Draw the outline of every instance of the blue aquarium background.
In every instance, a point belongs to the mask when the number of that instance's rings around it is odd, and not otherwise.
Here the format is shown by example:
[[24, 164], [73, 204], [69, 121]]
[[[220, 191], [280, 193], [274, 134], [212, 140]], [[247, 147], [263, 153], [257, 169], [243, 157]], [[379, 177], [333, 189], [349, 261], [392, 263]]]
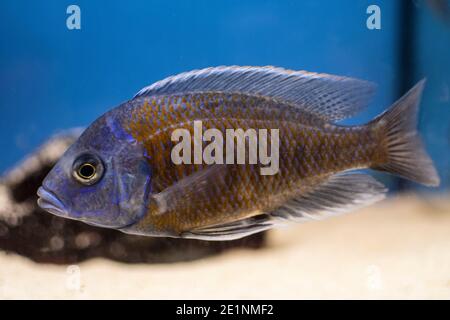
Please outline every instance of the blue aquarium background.
[[[329, 73], [365, 79], [379, 84], [377, 94], [369, 109], [348, 123], [363, 123], [384, 110], [424, 76], [428, 79], [421, 107], [420, 128], [429, 151], [437, 166], [442, 182], [440, 190], [448, 190], [450, 181], [450, 23], [448, 1], [377, 1], [331, 0], [283, 1], [278, 0], [152, 1], [45, 1], [5, 0], [0, 2], [0, 32], [1, 36], [0, 65], [0, 171], [8, 169], [52, 135], [68, 128], [86, 126], [107, 110], [130, 98], [141, 88], [167, 76], [193, 69], [221, 65], [273, 65], [293, 69]], [[81, 8], [81, 30], [69, 30], [66, 25], [66, 9], [73, 3]], [[381, 10], [381, 30], [369, 30], [366, 25], [368, 5], [378, 5]], [[405, 189], [416, 185], [384, 176], [392, 186]]]

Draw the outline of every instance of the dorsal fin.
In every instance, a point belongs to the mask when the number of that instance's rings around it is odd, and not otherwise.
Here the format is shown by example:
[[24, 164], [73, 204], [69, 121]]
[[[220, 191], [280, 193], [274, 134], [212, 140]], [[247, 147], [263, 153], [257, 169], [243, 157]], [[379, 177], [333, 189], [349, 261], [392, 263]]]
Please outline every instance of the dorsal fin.
[[294, 71], [270, 66], [258, 67], [220, 66], [182, 73], [157, 82], [139, 91], [134, 98], [145, 96], [194, 92], [206, 92], [214, 91], [266, 96], [291, 104], [301, 109], [318, 115], [330, 121], [337, 121], [354, 115], [367, 106], [375, 91], [375, 85], [366, 81], [345, 77], [301, 71]]

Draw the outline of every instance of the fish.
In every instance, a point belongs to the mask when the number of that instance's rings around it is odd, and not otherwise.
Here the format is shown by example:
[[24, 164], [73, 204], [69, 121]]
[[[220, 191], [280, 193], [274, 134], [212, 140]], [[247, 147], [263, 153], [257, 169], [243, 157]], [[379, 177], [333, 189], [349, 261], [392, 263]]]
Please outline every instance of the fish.
[[[372, 99], [376, 85], [368, 81], [328, 74], [289, 70], [277, 67], [221, 66], [186, 72], [164, 79], [142, 89], [132, 98], [107, 112], [92, 123], [60, 159], [44, 180], [38, 192], [40, 207], [56, 215], [98, 226], [138, 235], [184, 238], [214, 241], [236, 239], [289, 223], [323, 219], [370, 205], [385, 198], [387, 188], [364, 169], [386, 172], [428, 186], [439, 186], [439, 177], [431, 159], [427, 154], [416, 127], [420, 100], [426, 82], [422, 80], [384, 112], [365, 124], [353, 126], [338, 124], [341, 120], [355, 116], [366, 108]], [[271, 145], [269, 150], [278, 154], [278, 170], [272, 174], [261, 174], [267, 163], [249, 161], [249, 152], [242, 163], [196, 161], [179, 163], [173, 161], [173, 151], [180, 142], [172, 137], [176, 129], [195, 136], [195, 122], [201, 122], [203, 129], [226, 135], [227, 130], [266, 130], [267, 141], [277, 135], [279, 139], [278, 149]], [[204, 135], [199, 141], [187, 141], [185, 145], [207, 147]], [[244, 137], [247, 144], [254, 141]]]

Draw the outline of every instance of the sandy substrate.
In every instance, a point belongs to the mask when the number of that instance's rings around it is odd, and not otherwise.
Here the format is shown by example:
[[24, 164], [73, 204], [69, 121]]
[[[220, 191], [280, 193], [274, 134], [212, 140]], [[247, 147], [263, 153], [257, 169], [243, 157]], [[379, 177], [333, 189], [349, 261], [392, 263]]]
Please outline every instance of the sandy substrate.
[[34, 263], [23, 257], [0, 253], [0, 299], [37, 298], [82, 299], [86, 298], [203, 299], [229, 298], [234, 299], [375, 298], [450, 298], [450, 200], [443, 198], [431, 202], [404, 196], [348, 215], [276, 230], [270, 233], [268, 247], [258, 250], [237, 250], [198, 261], [169, 264], [123, 264], [100, 259], [91, 260], [76, 266], [59, 266]]

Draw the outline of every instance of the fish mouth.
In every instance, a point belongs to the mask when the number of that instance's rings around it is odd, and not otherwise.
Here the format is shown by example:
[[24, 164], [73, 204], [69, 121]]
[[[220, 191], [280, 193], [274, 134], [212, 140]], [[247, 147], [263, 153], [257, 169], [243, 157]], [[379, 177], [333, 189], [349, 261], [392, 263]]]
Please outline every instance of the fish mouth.
[[37, 192], [38, 198], [37, 202], [39, 206], [40, 207], [45, 210], [55, 215], [60, 216], [67, 217], [68, 214], [63, 203], [58, 198], [54, 193], [44, 188], [45, 187], [40, 187]]

